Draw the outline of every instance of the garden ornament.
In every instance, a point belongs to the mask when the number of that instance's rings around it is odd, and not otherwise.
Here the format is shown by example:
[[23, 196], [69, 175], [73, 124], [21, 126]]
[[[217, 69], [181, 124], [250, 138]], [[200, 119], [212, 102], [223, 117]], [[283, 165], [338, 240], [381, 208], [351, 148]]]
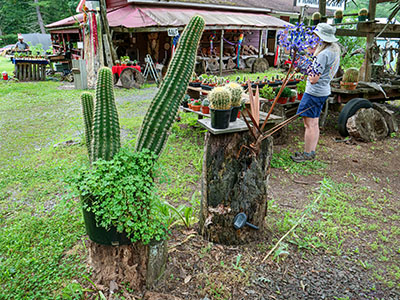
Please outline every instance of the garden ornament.
[[244, 227], [246, 225], [250, 227], [251, 228], [258, 230], [259, 228], [259, 227], [248, 222], [247, 221], [247, 216], [246, 214], [242, 212], [235, 216], [234, 221], [234, 228], [236, 229], [240, 229]]

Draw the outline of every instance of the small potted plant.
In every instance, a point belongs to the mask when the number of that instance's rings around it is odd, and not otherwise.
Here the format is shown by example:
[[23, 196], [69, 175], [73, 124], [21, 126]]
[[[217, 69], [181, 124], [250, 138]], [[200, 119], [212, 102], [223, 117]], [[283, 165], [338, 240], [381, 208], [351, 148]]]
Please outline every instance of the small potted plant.
[[207, 114], [211, 113], [210, 112], [209, 107], [209, 102], [208, 98], [206, 98], [202, 101], [202, 105], [201, 109], [202, 113]]
[[184, 108], [188, 108], [188, 106], [189, 108], [188, 103], [190, 99], [190, 97], [186, 94], [184, 97], [184, 98], [181, 104]]
[[192, 98], [188, 100], [188, 108], [191, 109], [192, 109], [192, 105], [194, 101], [194, 99]]
[[291, 90], [291, 96], [289, 100], [289, 102], [295, 102], [297, 94], [295, 90]]
[[359, 70], [356, 68], [350, 68], [346, 70], [340, 83], [342, 89], [349, 90], [355, 90], [358, 83]]
[[231, 92], [225, 87], [217, 87], [211, 91], [208, 96], [210, 102], [211, 122], [211, 127], [217, 129], [225, 129], [229, 127], [230, 118], [231, 112]]
[[318, 12], [314, 12], [312, 16], [313, 25], [318, 25], [320, 23], [321, 19], [321, 14]]
[[306, 81], [304, 80], [302, 81], [301, 81], [296, 85], [297, 89], [297, 100], [301, 100], [303, 96], [304, 92], [305, 94], [306, 85]]
[[201, 107], [201, 101], [199, 100], [195, 100], [192, 104], [192, 110], [195, 111], [200, 111]]
[[243, 93], [243, 88], [238, 84], [234, 82], [231, 83], [229, 83], [226, 87], [231, 93], [231, 108], [232, 106], [231, 113], [230, 122], [235, 122], [238, 116], [238, 115], [241, 105]]
[[343, 17], [343, 10], [339, 9], [337, 9], [334, 14], [334, 22], [335, 24], [339, 24], [342, 23]]
[[120, 60], [116, 60], [115, 63], [116, 66], [120, 66], [121, 62], [120, 64]]
[[267, 85], [260, 90], [260, 96], [265, 99], [266, 99], [271, 102], [274, 100], [274, 94], [275, 96], [274, 90], [273, 88]]
[[363, 8], [359, 10], [358, 15], [358, 20], [359, 22], [363, 22], [367, 20], [368, 14], [368, 9], [364, 8]]
[[[277, 102], [280, 104], [286, 104], [289, 98], [291, 97], [292, 93], [291, 89], [287, 87], [285, 87], [282, 92], [280, 96], [280, 97]], [[280, 90], [280, 87], [278, 87], [275, 91], [275, 96], [277, 96]]]

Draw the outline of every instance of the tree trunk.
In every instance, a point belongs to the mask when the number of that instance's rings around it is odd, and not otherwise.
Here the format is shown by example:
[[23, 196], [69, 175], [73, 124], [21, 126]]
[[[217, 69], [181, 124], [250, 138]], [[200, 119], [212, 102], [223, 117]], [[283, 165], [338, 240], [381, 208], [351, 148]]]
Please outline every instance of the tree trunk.
[[349, 134], [359, 140], [367, 142], [383, 139], [388, 135], [388, 127], [384, 118], [381, 113], [376, 110], [372, 108], [360, 108], [356, 113], [356, 114], [348, 119], [346, 124]]
[[42, 16], [40, 11], [40, 7], [38, 3], [38, 0], [34, 0], [36, 11], [38, 22], [40, 29], [42, 34], [44, 34], [46, 33], [44, 24]]
[[[267, 210], [267, 189], [270, 170], [270, 162], [272, 155], [272, 138], [265, 139], [262, 143], [261, 150], [257, 157], [251, 155], [244, 147], [238, 159], [237, 155], [242, 145], [247, 145], [254, 140], [248, 131], [244, 132], [215, 135], [206, 133], [202, 180], [202, 196], [200, 218], [200, 226], [201, 234], [210, 241], [229, 245], [246, 243], [258, 239], [263, 232], [265, 226], [264, 221]], [[242, 212], [247, 215], [247, 222], [258, 226], [259, 230], [253, 229], [248, 226], [236, 230], [233, 225], [235, 216]]]

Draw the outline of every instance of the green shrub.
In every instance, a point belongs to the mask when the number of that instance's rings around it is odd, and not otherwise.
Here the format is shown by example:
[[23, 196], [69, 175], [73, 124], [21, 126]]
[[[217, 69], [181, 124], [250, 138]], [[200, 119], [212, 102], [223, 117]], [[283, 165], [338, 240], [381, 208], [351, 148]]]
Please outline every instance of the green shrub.
[[[280, 96], [281, 97], [291, 97], [292, 93], [291, 89], [287, 87], [285, 87]], [[279, 95], [278, 94], [280, 90], [280, 87], [278, 87], [275, 91], [275, 95]]]
[[300, 94], [304, 94], [305, 93], [306, 85], [306, 80], [302, 80], [304, 81], [301, 81], [296, 85], [298, 93]]
[[2, 47], [11, 44], [16, 44], [18, 40], [17, 39], [17, 35], [15, 34], [7, 34], [9, 35], [4, 35], [0, 36], [0, 47]]
[[260, 94], [262, 98], [269, 99], [273, 99], [275, 95], [273, 88], [267, 85], [266, 85], [260, 90]]

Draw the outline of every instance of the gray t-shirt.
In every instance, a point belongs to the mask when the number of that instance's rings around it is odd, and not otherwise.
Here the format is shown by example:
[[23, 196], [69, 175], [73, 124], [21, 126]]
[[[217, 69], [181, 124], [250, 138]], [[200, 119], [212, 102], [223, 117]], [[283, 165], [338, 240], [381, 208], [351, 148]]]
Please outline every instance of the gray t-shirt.
[[25, 50], [29, 47], [27, 43], [18, 41], [15, 46], [17, 48], [19, 49], [17, 50]]
[[316, 63], [315, 65], [320, 64], [316, 68], [321, 74], [319, 79], [316, 84], [312, 84], [307, 80], [306, 88], [305, 92], [313, 96], [319, 97], [328, 96], [331, 94], [331, 90], [330, 83], [339, 68], [340, 56], [340, 52], [334, 52], [331, 48], [334, 46], [330, 46], [318, 54], [315, 61]]

